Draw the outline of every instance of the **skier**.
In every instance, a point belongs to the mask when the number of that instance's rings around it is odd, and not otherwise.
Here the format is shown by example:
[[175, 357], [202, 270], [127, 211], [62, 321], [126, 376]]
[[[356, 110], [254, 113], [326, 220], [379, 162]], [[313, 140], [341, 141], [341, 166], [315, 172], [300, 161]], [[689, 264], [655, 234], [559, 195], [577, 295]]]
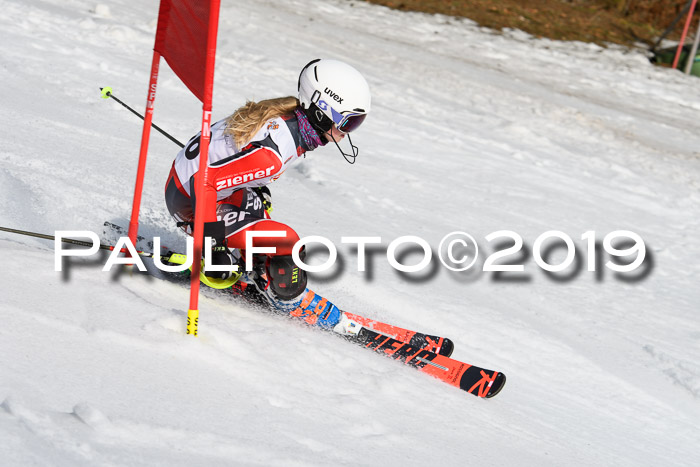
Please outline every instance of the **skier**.
[[[354, 162], [359, 150], [352, 143], [349, 134], [361, 125], [370, 110], [370, 92], [367, 82], [355, 68], [341, 61], [316, 58], [301, 70], [298, 81], [298, 99], [292, 96], [247, 103], [228, 117], [212, 125], [208, 159], [208, 177], [205, 181], [216, 194], [216, 201], [207, 200], [204, 235], [213, 238], [212, 265], [239, 265], [239, 271], [246, 271], [241, 251], [245, 248], [247, 231], [284, 231], [284, 238], [256, 237], [253, 242], [254, 247], [275, 247], [275, 254], [254, 256], [253, 271], [241, 274], [203, 270], [202, 280], [209, 285], [219, 288], [231, 286], [239, 280], [238, 288], [243, 289], [252, 285], [276, 309], [303, 318], [309, 323], [342, 331], [343, 326], [349, 326], [342, 314], [334, 305], [306, 288], [307, 274], [293, 263], [291, 252], [299, 237], [291, 227], [270, 218], [271, 200], [267, 185], [276, 180], [290, 167], [311, 151], [332, 141], [350, 164]], [[171, 214], [188, 234], [192, 234], [195, 207], [194, 192], [195, 181], [199, 178], [199, 133], [176, 156], [165, 189], [166, 204]], [[347, 137], [350, 144], [350, 153], [345, 153], [338, 143]]]

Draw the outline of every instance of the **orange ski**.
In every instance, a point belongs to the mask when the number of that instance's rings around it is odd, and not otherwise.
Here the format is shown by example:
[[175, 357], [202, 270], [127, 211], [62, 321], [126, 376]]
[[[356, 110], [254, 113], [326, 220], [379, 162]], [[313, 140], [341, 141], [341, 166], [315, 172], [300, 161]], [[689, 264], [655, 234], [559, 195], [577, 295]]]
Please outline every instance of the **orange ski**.
[[449, 357], [451, 355], [454, 348], [453, 342], [448, 338], [432, 335], [424, 334], [409, 330], [355, 314], [344, 311], [345, 317], [358, 323], [364, 327], [403, 342], [409, 343], [416, 347], [431, 351], [437, 354]]
[[385, 335], [364, 327], [354, 338], [364, 347], [402, 362], [478, 397], [489, 398], [498, 394], [505, 384], [506, 378], [503, 373], [482, 368], [455, 360], [446, 356], [435, 353]]

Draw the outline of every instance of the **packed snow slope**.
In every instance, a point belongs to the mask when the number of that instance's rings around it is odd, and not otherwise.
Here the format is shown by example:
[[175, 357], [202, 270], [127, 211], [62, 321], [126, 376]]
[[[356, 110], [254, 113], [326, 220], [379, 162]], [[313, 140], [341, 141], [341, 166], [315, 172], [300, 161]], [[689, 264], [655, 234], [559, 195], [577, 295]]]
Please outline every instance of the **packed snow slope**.
[[[64, 273], [54, 271], [53, 243], [1, 232], [0, 309], [0, 464], [5, 465], [670, 465], [700, 465], [700, 241], [700, 79], [653, 67], [640, 52], [535, 39], [515, 30], [499, 35], [465, 20], [398, 12], [357, 1], [222, 1], [213, 118], [223, 118], [247, 100], [295, 94], [299, 68], [317, 56], [346, 60], [365, 73], [373, 93], [373, 111], [352, 140], [362, 148], [356, 165], [349, 166], [332, 145], [315, 151], [271, 186], [276, 219], [289, 223], [303, 236], [320, 235], [334, 241], [344, 261], [342, 270], [312, 276], [310, 286], [343, 308], [406, 327], [449, 336], [457, 343], [454, 358], [505, 372], [509, 383], [495, 399], [481, 400], [392, 361], [279, 316], [263, 313], [209, 290], [202, 293], [199, 339], [184, 335], [189, 289], [143, 275], [101, 272], [105, 257], [70, 260]], [[101, 231], [104, 220], [125, 223], [129, 216], [142, 122], [112, 100], [100, 100], [98, 87], [111, 85], [115, 95], [140, 110], [144, 107], [158, 7], [156, 0], [114, 0], [105, 5], [83, 0], [0, 0], [1, 105], [0, 122], [0, 225], [52, 234], [56, 229]], [[389, 264], [382, 249], [404, 234], [424, 237], [436, 251], [441, 239], [452, 231], [470, 232], [482, 250], [472, 270], [454, 274], [434, 259], [428, 271], [399, 275]], [[163, 185], [178, 147], [153, 132], [143, 200], [141, 234], [160, 235], [173, 249], [185, 246], [163, 203]], [[163, 64], [153, 120], [183, 142], [198, 131], [201, 105]], [[586, 231], [594, 231], [597, 242], [616, 229], [636, 232], [646, 243], [647, 259], [639, 271], [618, 275], [604, 266], [610, 255], [600, 253], [595, 273], [588, 271]], [[547, 275], [533, 260], [535, 239], [551, 229], [567, 233], [576, 245], [575, 265], [555, 275]], [[498, 275], [480, 270], [505, 237], [488, 243], [487, 234], [508, 229], [523, 237], [524, 249], [498, 262], [524, 264], [525, 272]], [[383, 244], [371, 255], [367, 272], [357, 272], [357, 253], [339, 241], [342, 236], [380, 236]], [[565, 258], [559, 246], [548, 259], [554, 265]], [[419, 262], [420, 253], [403, 254], [406, 264]]]

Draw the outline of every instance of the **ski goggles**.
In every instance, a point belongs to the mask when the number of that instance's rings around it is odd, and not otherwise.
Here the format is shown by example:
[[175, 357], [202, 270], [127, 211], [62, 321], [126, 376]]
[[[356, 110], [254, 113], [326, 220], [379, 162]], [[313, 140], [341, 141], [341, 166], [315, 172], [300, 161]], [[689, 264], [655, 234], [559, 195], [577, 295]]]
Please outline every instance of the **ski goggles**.
[[[336, 128], [343, 133], [349, 133], [353, 131], [359, 127], [363, 122], [368, 115], [365, 113], [361, 113], [347, 112], [344, 114], [338, 114], [341, 118], [335, 120]], [[334, 111], [334, 118], [336, 115]]]
[[[337, 129], [343, 133], [350, 133], [359, 127], [368, 114], [360, 109], [355, 109], [355, 111], [349, 111], [339, 112], [331, 105], [324, 100], [316, 97], [316, 100], [312, 99], [318, 108], [324, 112], [326, 119], [328, 116], [329, 109], [331, 118], [328, 119], [335, 123]], [[314, 95], [315, 97], [317, 92], [320, 96], [320, 91], [316, 91]]]
[[350, 133], [359, 127], [367, 116], [367, 112], [350, 111], [340, 112], [336, 111], [333, 107], [323, 100], [318, 100], [317, 105], [320, 109], [326, 111], [326, 113], [329, 108], [333, 123], [335, 123], [337, 129], [343, 133]]

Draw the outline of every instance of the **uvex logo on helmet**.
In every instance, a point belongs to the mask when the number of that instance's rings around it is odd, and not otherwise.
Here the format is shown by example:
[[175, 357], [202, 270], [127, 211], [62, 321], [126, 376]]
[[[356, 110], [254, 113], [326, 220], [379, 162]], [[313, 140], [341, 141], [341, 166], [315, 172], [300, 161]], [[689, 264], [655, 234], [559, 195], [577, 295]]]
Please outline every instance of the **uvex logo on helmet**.
[[324, 91], [327, 94], [338, 103], [342, 103], [343, 99], [336, 93], [331, 90], [327, 87], [326, 87]]

